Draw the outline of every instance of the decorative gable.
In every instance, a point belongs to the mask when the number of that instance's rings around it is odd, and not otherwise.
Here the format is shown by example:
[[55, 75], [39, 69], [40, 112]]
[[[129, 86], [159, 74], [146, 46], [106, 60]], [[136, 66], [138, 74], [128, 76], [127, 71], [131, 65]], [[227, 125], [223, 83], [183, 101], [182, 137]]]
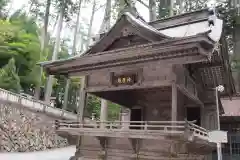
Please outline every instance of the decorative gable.
[[[156, 29], [151, 26], [142, 20], [142, 19], [134, 17], [133, 15], [127, 12], [122, 15], [122, 16], [110, 30], [109, 32], [105, 34], [102, 38], [91, 47], [85, 54], [93, 54], [105, 51], [112, 47], [109, 46], [115, 46], [112, 48], [119, 48], [127, 46], [128, 43], [132, 41], [136, 44], [141, 44], [144, 42], [151, 42], [160, 41], [164, 39], [171, 39], [171, 38], [161, 33]], [[132, 35], [133, 35], [137, 36], [141, 38], [140, 42], [135, 42], [135, 41]], [[127, 40], [126, 36], [130, 38], [130, 40]]]
[[116, 39], [109, 47], [104, 50], [104, 51], [108, 51], [121, 48], [129, 47], [133, 46], [138, 45], [149, 43], [149, 41], [137, 35], [129, 34], [125, 34], [127, 35]]

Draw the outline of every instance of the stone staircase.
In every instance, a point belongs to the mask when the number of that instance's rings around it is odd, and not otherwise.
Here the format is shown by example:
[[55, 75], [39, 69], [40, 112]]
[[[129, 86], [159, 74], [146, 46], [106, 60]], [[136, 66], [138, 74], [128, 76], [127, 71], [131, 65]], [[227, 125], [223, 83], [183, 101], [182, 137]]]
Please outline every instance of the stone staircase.
[[3, 103], [7, 103], [18, 107], [22, 107], [26, 109], [28, 109], [34, 112], [38, 112], [43, 113], [51, 117], [58, 119], [62, 119], [75, 120], [77, 119], [77, 115], [74, 113], [72, 113], [62, 109], [56, 108], [53, 107], [48, 104], [44, 103], [46, 102], [41, 101], [31, 98], [20, 95], [3, 89], [0, 89], [0, 102]]

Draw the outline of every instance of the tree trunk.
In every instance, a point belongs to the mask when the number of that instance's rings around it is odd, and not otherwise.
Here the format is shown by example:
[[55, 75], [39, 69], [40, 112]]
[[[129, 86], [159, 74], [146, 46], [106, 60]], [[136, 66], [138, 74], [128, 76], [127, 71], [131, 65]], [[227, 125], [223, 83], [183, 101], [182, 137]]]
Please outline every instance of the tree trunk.
[[170, 0], [170, 7], [169, 14], [170, 18], [172, 16], [174, 16], [174, 0]]
[[[73, 41], [72, 54], [73, 56], [76, 55], [76, 51], [77, 37], [79, 25], [80, 17], [81, 6], [82, 0], [79, 0], [79, 7], [77, 15], [77, 19], [74, 32], [74, 37]], [[64, 100], [63, 109], [67, 109], [68, 101], [69, 88], [70, 86], [71, 80], [68, 78], [67, 77], [66, 84], [64, 94]]]
[[[110, 27], [111, 13], [111, 0], [106, 0], [106, 6], [105, 11], [104, 18], [99, 31], [99, 34], [104, 33], [108, 31], [109, 31]], [[107, 111], [108, 105], [108, 104], [107, 100], [103, 99], [101, 99], [101, 110], [100, 121], [107, 121], [107, 117], [108, 109]], [[102, 127], [104, 127], [103, 125]]]
[[106, 0], [106, 6], [105, 11], [104, 18], [99, 31], [99, 34], [106, 32], [110, 29], [110, 25], [111, 13], [111, 0]]
[[[233, 48], [234, 46], [233, 51], [234, 51], [233, 54], [234, 52], [233, 57], [234, 59], [239, 61], [240, 59], [240, 26], [238, 23], [234, 29], [233, 34], [233, 41], [234, 45]], [[240, 71], [239, 69], [235, 69], [237, 70], [233, 72], [233, 78], [235, 83], [236, 91], [236, 92], [240, 93]]]
[[29, 17], [33, 6], [33, 2], [32, 1], [28, 2], [30, 3], [29, 10], [28, 8], [27, 16]]
[[90, 42], [91, 38], [92, 28], [94, 18], [96, 6], [96, 0], [94, 0], [93, 3], [91, 15], [90, 22], [88, 30], [88, 34], [87, 37], [88, 39], [87, 38], [86, 48], [88, 49]]
[[155, 21], [157, 19], [156, 12], [156, 0], [149, 0], [149, 20], [151, 21]]
[[[183, 14], [184, 12], [184, 4], [183, 0], [179, 0], [179, 7], [180, 5], [179, 10], [179, 14]], [[197, 0], [197, 2], [198, 2], [198, 1]]]
[[[41, 46], [41, 50], [40, 55], [41, 57], [44, 52], [45, 50], [46, 45], [47, 47], [48, 38], [47, 40], [48, 28], [49, 17], [51, 2], [51, 0], [47, 0], [47, 4], [45, 12], [44, 23], [44, 30], [42, 35]], [[38, 83], [35, 89], [35, 95], [34, 95], [36, 99], [39, 99], [40, 95], [41, 80], [42, 76], [42, 68], [40, 69], [39, 78], [39, 85]]]
[[[56, 40], [53, 53], [52, 57], [52, 61], [57, 60], [58, 53], [59, 51], [61, 35], [62, 28], [63, 24], [63, 20], [64, 14], [65, 5], [62, 5], [62, 6], [59, 17], [58, 24], [56, 39]], [[49, 75], [48, 79], [47, 84], [45, 95], [45, 97], [44, 98], [46, 103], [50, 103], [50, 99], [52, 91], [53, 80], [54, 76], [53, 75]]]

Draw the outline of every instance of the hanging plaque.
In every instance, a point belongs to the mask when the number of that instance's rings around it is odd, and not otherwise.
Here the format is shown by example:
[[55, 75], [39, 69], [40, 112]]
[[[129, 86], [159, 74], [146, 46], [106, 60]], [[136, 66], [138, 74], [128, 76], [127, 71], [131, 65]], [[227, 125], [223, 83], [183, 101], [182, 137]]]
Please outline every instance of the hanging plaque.
[[132, 85], [136, 83], [137, 81], [137, 75], [135, 74], [124, 74], [120, 75], [113, 75], [112, 81], [113, 79], [113, 85], [119, 86], [120, 85]]

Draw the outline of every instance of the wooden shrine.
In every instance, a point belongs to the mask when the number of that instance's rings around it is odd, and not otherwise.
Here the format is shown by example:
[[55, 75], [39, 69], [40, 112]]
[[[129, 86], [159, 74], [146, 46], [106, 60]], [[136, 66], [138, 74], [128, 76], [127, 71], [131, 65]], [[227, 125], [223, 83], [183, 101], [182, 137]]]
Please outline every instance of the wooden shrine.
[[[220, 96], [230, 96], [235, 93], [228, 57], [228, 52], [223, 25], [223, 21], [219, 19], [215, 10], [205, 9], [148, 23], [140, 17], [136, 17], [128, 12], [123, 14], [109, 32], [101, 35], [100, 40], [82, 55], [68, 59], [42, 63], [42, 65], [48, 74], [55, 75], [59, 74], [69, 76], [83, 76], [79, 110], [79, 122], [57, 121], [57, 133], [74, 136], [80, 136], [75, 157], [85, 159], [125, 160], [129, 159], [144, 160], [164, 160], [168, 159], [175, 160], [206, 160], [217, 145], [210, 142], [208, 132], [217, 128], [217, 118], [215, 88], [219, 85], [223, 85], [226, 89]], [[110, 122], [105, 119], [89, 124], [82, 122], [82, 116], [87, 94], [92, 94], [124, 106], [121, 121]]]

